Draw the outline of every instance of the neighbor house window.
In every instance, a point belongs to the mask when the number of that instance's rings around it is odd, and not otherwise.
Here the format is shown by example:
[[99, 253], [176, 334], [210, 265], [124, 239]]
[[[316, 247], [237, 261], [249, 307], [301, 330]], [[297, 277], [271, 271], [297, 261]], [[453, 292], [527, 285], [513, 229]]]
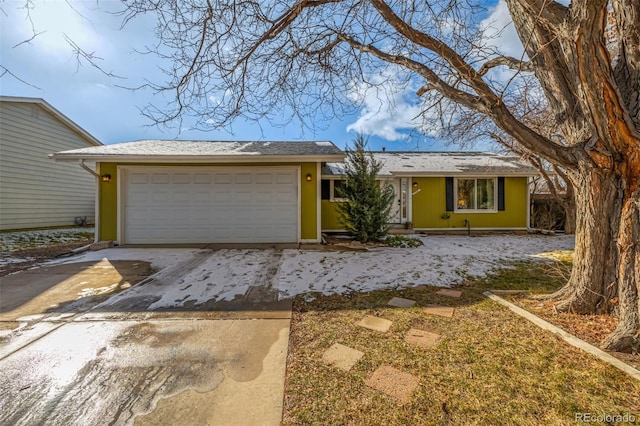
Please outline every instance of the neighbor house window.
[[491, 211], [496, 211], [496, 206], [495, 196], [496, 190], [496, 178], [480, 179], [458, 178], [456, 188], [457, 192], [456, 201], [456, 210], [468, 210]]

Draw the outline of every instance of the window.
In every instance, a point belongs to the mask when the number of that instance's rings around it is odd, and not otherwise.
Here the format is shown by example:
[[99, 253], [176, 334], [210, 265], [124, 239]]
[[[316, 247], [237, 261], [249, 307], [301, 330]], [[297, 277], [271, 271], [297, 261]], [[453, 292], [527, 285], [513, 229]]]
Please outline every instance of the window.
[[482, 179], [471, 179], [465, 178], [463, 179], [457, 179], [456, 191], [456, 210], [461, 210], [496, 211], [496, 206], [495, 194], [496, 192], [496, 178]]
[[343, 181], [341, 180], [333, 180], [333, 188], [332, 199], [344, 199], [344, 194], [342, 189], [343, 185]]
[[345, 201], [344, 196], [342, 189], [343, 181], [335, 179], [323, 179], [321, 182], [321, 199], [326, 200], [337, 202]]

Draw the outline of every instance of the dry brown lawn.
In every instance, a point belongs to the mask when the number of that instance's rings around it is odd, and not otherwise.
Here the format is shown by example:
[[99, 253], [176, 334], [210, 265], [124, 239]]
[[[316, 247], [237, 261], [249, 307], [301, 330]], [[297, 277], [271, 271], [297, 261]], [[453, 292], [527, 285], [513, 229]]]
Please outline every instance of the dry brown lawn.
[[[559, 339], [482, 296], [483, 290], [504, 286], [505, 281], [521, 281], [515, 288], [529, 287], [535, 291], [537, 282], [542, 282], [545, 292], [559, 284], [550, 272], [545, 279], [536, 265], [520, 264], [480, 281], [468, 281], [460, 299], [436, 295], [437, 288], [425, 286], [396, 291], [390, 290], [345, 295], [325, 296], [308, 303], [301, 297], [295, 300], [288, 359], [283, 424], [352, 425], [511, 424], [528, 425], [551, 424], [575, 424], [576, 413], [633, 415], [640, 424], [640, 382]], [[385, 365], [417, 377], [420, 381], [406, 404], [366, 385], [376, 369]], [[349, 372], [323, 363], [322, 354], [336, 342], [365, 353]], [[433, 348], [427, 349], [405, 342], [405, 333], [412, 328], [440, 334], [441, 338]], [[356, 326], [368, 314], [393, 321], [390, 331], [383, 333]], [[430, 304], [455, 306], [453, 318], [426, 315], [421, 307]], [[390, 308], [385, 303], [394, 296], [417, 300], [417, 305], [410, 308]]]

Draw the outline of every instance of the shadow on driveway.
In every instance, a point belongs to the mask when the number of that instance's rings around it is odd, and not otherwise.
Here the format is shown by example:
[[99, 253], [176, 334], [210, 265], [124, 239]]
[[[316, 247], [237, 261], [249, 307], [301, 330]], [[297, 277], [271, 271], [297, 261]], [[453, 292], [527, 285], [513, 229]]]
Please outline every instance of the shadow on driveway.
[[[257, 265], [256, 282], [231, 300], [177, 303], [177, 307], [150, 309], [151, 305], [180, 285], [184, 286], [183, 277], [216, 253], [208, 250], [155, 272], [149, 262], [133, 260], [101, 260], [42, 267], [1, 278], [0, 286], [0, 336], [0, 395], [4, 409], [0, 411], [0, 424], [149, 424], [202, 424], [277, 425], [281, 421], [291, 308], [291, 301], [279, 301], [270, 281], [277, 270], [277, 251], [265, 253], [265, 261]], [[116, 297], [117, 303], [105, 303]]]

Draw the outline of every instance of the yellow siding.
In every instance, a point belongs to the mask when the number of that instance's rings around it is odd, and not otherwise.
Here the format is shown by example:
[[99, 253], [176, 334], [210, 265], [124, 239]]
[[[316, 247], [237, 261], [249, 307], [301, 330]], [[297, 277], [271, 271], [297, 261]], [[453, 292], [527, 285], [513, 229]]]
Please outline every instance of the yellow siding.
[[[526, 177], [505, 177], [505, 210], [491, 213], [466, 213], [446, 212], [445, 180], [443, 177], [425, 177], [423, 178], [414, 178], [413, 182], [418, 182], [418, 188], [413, 190], [413, 204], [412, 209], [414, 228], [463, 228], [466, 218], [470, 223], [472, 228], [527, 228], [527, 193], [528, 189]], [[443, 218], [444, 213], [448, 214], [449, 218]]]
[[344, 230], [344, 225], [341, 223], [337, 209], [337, 202], [333, 202], [329, 200], [321, 200], [321, 228], [324, 230]]
[[117, 213], [118, 209], [117, 202], [117, 187], [118, 183], [117, 170], [117, 165], [113, 163], [98, 163], [98, 172], [101, 176], [107, 174], [111, 174], [111, 182], [100, 182], [99, 187], [100, 198], [99, 199], [99, 230], [98, 239], [102, 241], [113, 241], [117, 240]]
[[[317, 163], [258, 163], [236, 164], [221, 164], [217, 163], [207, 164], [193, 164], [193, 166], [229, 166], [233, 167], [244, 166], [252, 167], [259, 166], [300, 166], [300, 187], [301, 210], [300, 223], [302, 240], [316, 240], [320, 237], [317, 233], [317, 201], [319, 197], [317, 191]], [[117, 240], [117, 214], [118, 210], [117, 201], [117, 163], [99, 163], [100, 174], [110, 174], [112, 178], [110, 183], [100, 183], [100, 213], [99, 240]], [[190, 166], [187, 164], [125, 164], [129, 166]], [[306, 181], [306, 174], [311, 174], [312, 178], [311, 182]]]
[[[527, 228], [527, 196], [528, 186], [526, 177], [505, 177], [505, 210], [488, 213], [466, 213], [446, 212], [446, 210], [445, 177], [422, 177], [420, 178], [413, 178], [413, 182], [418, 182], [418, 187], [413, 189], [412, 210], [414, 229], [429, 229], [464, 228], [465, 219], [469, 221], [472, 228]], [[338, 218], [336, 203], [326, 200], [322, 200], [322, 230], [339, 230], [344, 229]], [[450, 217], [442, 218], [445, 213]]]

